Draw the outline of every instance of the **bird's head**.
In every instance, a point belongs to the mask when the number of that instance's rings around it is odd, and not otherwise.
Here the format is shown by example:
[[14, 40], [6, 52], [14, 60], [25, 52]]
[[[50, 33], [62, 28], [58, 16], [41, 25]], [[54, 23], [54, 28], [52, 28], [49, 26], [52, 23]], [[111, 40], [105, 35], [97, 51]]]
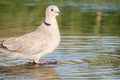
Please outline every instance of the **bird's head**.
[[46, 10], [46, 17], [55, 17], [59, 15], [62, 15], [59, 9], [56, 5], [51, 5], [47, 7]]

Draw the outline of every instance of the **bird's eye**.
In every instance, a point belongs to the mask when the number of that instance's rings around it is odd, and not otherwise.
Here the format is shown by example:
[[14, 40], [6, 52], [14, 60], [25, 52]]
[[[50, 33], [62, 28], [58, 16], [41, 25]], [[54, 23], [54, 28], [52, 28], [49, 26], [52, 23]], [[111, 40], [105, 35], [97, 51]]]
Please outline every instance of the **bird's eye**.
[[53, 9], [50, 10], [53, 11]]

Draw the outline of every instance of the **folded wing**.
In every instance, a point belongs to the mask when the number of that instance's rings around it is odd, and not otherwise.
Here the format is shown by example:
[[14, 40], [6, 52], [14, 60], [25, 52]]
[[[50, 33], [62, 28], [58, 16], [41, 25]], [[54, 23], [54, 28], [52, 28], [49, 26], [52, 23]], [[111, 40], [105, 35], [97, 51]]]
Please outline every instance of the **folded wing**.
[[39, 52], [47, 48], [49, 44], [50, 40], [50, 38], [46, 35], [42, 33], [38, 32], [31, 32], [33, 33], [29, 33], [22, 36], [16, 37], [11, 38], [5, 41], [4, 41], [2, 45], [8, 49], [9, 50], [14, 51], [25, 54], [34, 54]]

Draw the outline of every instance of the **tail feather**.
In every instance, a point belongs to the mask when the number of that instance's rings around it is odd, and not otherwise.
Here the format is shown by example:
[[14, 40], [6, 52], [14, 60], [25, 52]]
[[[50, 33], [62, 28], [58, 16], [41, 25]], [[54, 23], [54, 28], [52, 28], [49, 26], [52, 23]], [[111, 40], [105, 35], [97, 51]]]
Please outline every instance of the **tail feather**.
[[0, 54], [3, 53], [8, 53], [9, 51], [7, 48], [2, 45], [2, 42], [0, 42]]

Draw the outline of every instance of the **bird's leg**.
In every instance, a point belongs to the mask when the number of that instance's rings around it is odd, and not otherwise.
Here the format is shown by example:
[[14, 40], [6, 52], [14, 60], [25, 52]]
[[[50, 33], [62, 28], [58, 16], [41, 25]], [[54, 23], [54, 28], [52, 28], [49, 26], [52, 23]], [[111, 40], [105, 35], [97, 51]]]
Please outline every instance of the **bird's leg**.
[[32, 60], [33, 61], [27, 62], [30, 64], [38, 64], [36, 62]]
[[49, 61], [41, 61], [37, 62], [33, 61], [28, 62], [29, 64], [36, 65], [34, 64], [42, 65], [46, 65], [53, 64], [57, 64], [57, 61], [56, 60], [53, 60]]
[[53, 61], [38, 61], [40, 62], [37, 64], [41, 65], [50, 64], [57, 64], [57, 61], [55, 60], [51, 60]]

